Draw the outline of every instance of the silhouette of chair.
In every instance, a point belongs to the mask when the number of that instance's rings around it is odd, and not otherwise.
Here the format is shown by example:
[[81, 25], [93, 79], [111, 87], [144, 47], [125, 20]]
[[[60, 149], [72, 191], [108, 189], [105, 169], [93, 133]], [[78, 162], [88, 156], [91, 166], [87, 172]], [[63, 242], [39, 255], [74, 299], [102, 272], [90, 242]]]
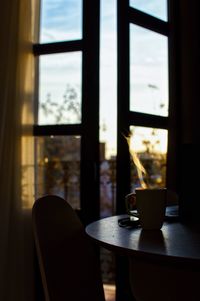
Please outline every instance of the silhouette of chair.
[[32, 214], [33, 230], [43, 287], [46, 301], [81, 301], [85, 300], [90, 301], [105, 301], [98, 256], [94, 247], [85, 233], [84, 228], [77, 215], [70, 205], [63, 199], [54, 195], [48, 195], [41, 198], [37, 199], [32, 208]]

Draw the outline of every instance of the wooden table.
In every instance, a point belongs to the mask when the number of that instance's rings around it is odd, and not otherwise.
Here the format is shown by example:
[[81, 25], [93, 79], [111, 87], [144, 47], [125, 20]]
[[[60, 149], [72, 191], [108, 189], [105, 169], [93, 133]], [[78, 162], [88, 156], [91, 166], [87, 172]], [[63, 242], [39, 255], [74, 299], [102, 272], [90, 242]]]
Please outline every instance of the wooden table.
[[[199, 284], [200, 278], [200, 229], [199, 225], [186, 225], [176, 221], [165, 221], [161, 230], [142, 230], [140, 226], [136, 226], [131, 228], [124, 228], [119, 226], [118, 221], [127, 216], [124, 215], [105, 218], [89, 224], [86, 228], [86, 232], [90, 238], [101, 246], [113, 251], [118, 254], [127, 255], [130, 259], [130, 268], [131, 280], [133, 288], [133, 292], [137, 300], [146, 300], [171, 301], [185, 300], [196, 301], [200, 300], [200, 288]], [[166, 293], [163, 295], [163, 290]]]

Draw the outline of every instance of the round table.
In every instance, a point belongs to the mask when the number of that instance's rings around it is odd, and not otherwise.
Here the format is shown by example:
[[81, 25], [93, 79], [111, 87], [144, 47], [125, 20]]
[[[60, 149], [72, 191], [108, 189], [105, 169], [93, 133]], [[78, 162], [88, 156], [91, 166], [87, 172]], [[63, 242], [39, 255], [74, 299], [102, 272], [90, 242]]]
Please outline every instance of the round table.
[[195, 224], [186, 225], [174, 220], [164, 222], [163, 227], [159, 230], [142, 230], [139, 225], [124, 227], [119, 227], [119, 220], [128, 217], [125, 215], [119, 215], [106, 218], [93, 222], [86, 227], [86, 232], [89, 237], [101, 246], [106, 248], [118, 254], [127, 255], [130, 260], [130, 267], [131, 283], [136, 300], [159, 301], [187, 301], [185, 300], [195, 301], [200, 300], [200, 291], [199, 287], [200, 271], [200, 229], [199, 225]]

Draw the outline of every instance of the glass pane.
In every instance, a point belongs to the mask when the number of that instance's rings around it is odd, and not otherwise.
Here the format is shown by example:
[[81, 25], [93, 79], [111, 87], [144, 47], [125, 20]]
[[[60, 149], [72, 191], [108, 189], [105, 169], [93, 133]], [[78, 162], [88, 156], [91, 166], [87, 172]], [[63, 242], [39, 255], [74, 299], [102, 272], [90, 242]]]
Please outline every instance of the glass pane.
[[[101, 218], [115, 214], [116, 184], [116, 103], [116, 80], [117, 76], [116, 67], [116, 59], [117, 55], [116, 50], [116, 0], [100, 0], [101, 7], [100, 34], [100, 152], [101, 156], [100, 169], [100, 214]], [[115, 279], [116, 277], [115, 272], [116, 268], [115, 261], [115, 257], [113, 253], [101, 247], [100, 251], [100, 255], [102, 274], [102, 278], [104, 285], [104, 289], [106, 300], [115, 300]]]
[[131, 25], [130, 30], [130, 102], [130, 110], [140, 112], [164, 116], [168, 116], [168, 42], [167, 37], [161, 35], [135, 25]]
[[101, 218], [113, 215], [115, 212], [115, 208], [116, 188], [116, 158], [112, 158], [109, 160], [102, 160], [100, 166], [100, 191], [101, 199], [100, 210], [100, 214]]
[[39, 97], [38, 120], [38, 124], [66, 124], [81, 123], [81, 70], [82, 56], [80, 52], [74, 52], [65, 54], [67, 53], [40, 56], [39, 69]]
[[46, 194], [55, 194], [60, 196], [67, 200], [70, 203], [72, 207], [76, 209], [80, 208], [80, 137], [74, 136], [54, 136], [48, 137], [35, 137], [36, 145], [36, 156], [37, 160], [36, 167], [36, 188], [37, 198]]
[[82, 0], [41, 0], [41, 10], [40, 33], [40, 42], [43, 43], [53, 42], [67, 40], [82, 39]]
[[116, 0], [101, 0], [101, 12], [100, 45], [100, 140], [105, 143], [106, 148], [106, 160], [116, 155], [116, 135], [117, 127], [116, 120], [117, 112], [116, 108], [117, 98], [116, 91], [117, 93], [117, 64], [116, 66], [117, 58], [116, 43], [117, 39], [116, 32]]
[[139, 127], [131, 126], [130, 129], [131, 133], [132, 133], [129, 146], [131, 157], [132, 166], [131, 171], [131, 183], [132, 187], [131, 191], [140, 186], [153, 188], [156, 187], [165, 187], [166, 183], [166, 164], [167, 144], [168, 134], [167, 130], [160, 129]]
[[163, 21], [167, 21], [168, 17], [167, 16], [167, 0], [130, 0], [130, 6], [132, 6], [134, 8], [142, 11], [153, 16], [163, 20]]
[[116, 0], [101, 0], [101, 10], [100, 51], [100, 143], [101, 162], [100, 171], [100, 182], [101, 210], [101, 217], [109, 216], [114, 214], [115, 202], [115, 172], [116, 150], [116, 90], [116, 81], [117, 77], [116, 66]]

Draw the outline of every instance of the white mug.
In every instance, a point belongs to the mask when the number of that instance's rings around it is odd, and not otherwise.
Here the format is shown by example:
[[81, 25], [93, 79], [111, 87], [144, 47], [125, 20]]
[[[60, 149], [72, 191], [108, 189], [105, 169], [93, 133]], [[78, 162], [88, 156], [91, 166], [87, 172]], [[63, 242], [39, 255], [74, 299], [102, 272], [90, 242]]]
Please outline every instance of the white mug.
[[165, 216], [165, 211], [167, 203], [169, 203], [177, 199], [177, 195], [174, 191], [163, 188], [145, 189], [147, 188], [138, 188], [134, 192], [130, 193], [125, 197], [126, 207], [127, 212], [131, 220], [132, 216], [139, 216], [140, 223], [143, 229], [161, 229]]
[[158, 188], [154, 189], [136, 189], [136, 205], [141, 226], [144, 230], [150, 230], [161, 229], [162, 226], [164, 221], [167, 198], [167, 189], [165, 188]]

